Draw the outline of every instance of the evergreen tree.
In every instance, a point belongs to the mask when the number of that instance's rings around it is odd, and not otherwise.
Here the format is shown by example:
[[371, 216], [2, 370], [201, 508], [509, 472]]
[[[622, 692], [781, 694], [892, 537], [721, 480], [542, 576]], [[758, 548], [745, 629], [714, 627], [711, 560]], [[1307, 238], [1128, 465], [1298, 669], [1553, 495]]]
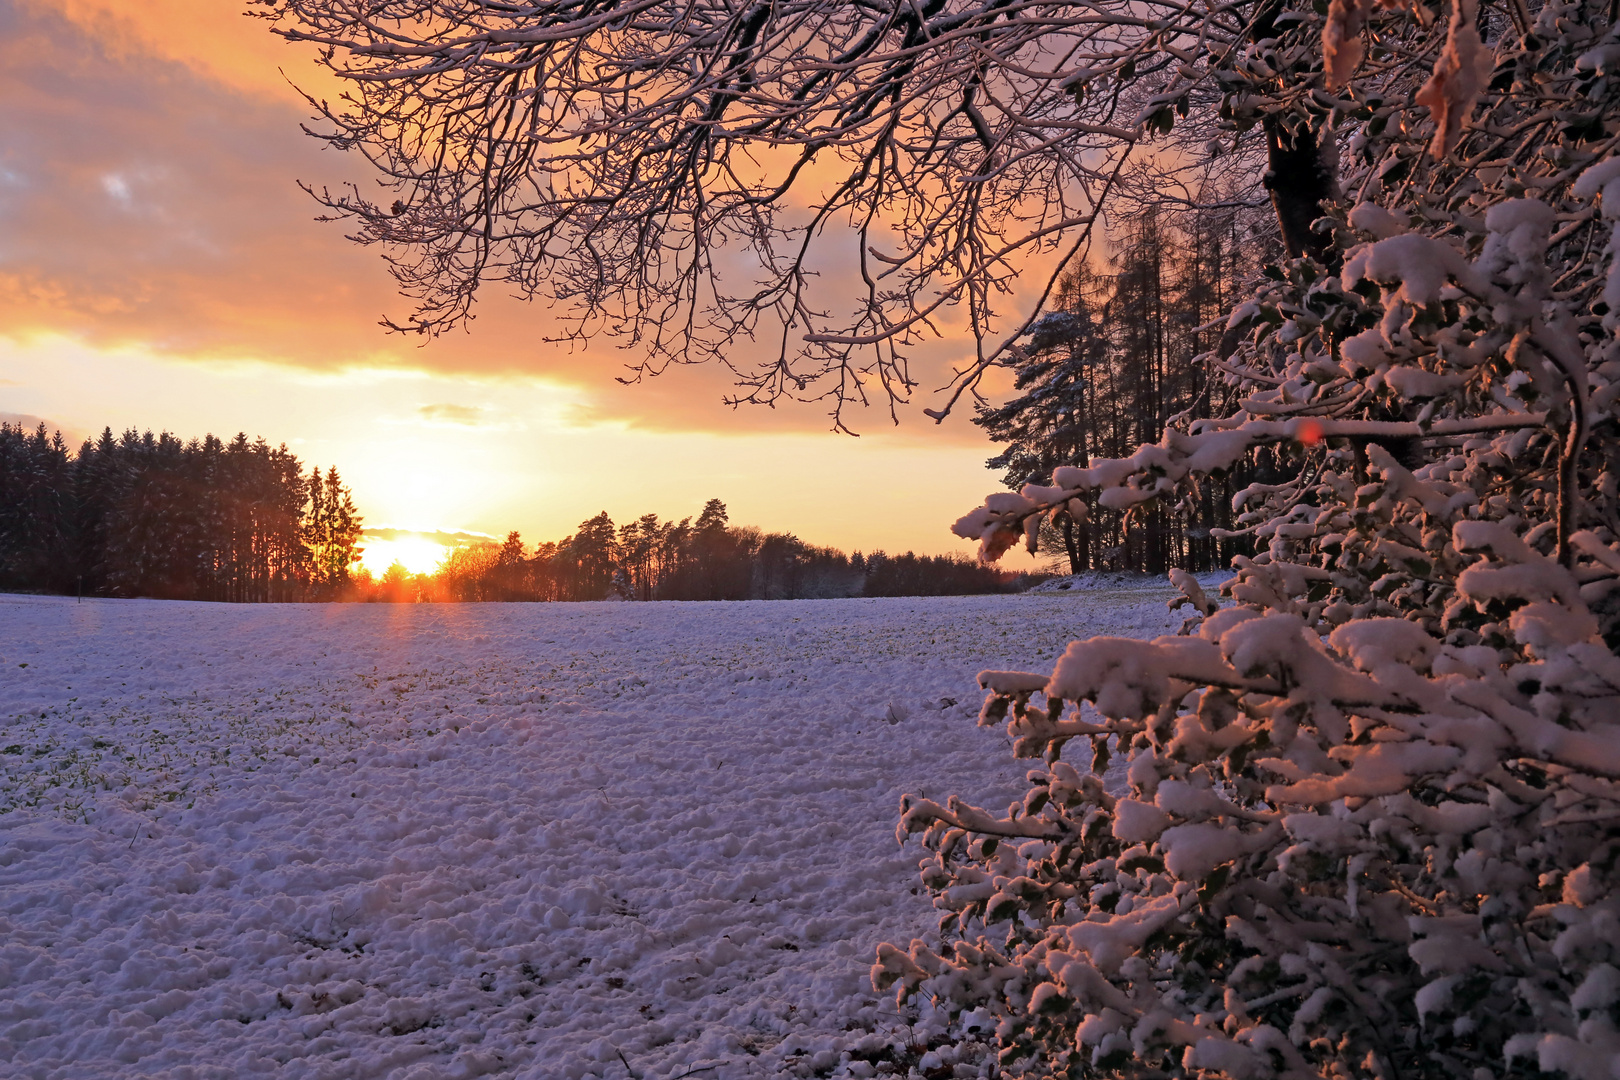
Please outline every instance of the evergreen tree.
[[106, 590], [108, 533], [112, 508], [118, 502], [127, 479], [127, 471], [118, 459], [116, 441], [108, 426], [93, 443], [87, 439], [76, 456], [73, 469], [73, 499], [75, 508], [73, 565], [76, 586], [91, 595]]
[[564, 560], [568, 573], [567, 600], [601, 600], [609, 591], [616, 566], [616, 529], [611, 519], [605, 511], [582, 523], [577, 533], [561, 543], [558, 557]]
[[304, 525], [306, 542], [310, 550], [311, 584], [326, 595], [335, 595], [349, 586], [351, 578], [350, 569], [364, 551], [359, 546], [363, 525], [349, 490], [342, 482], [336, 467], [332, 466], [323, 474], [318, 468], [313, 471], [308, 482], [309, 502]]
[[109, 428], [71, 454], [60, 435], [0, 424], [0, 587], [55, 592], [85, 591], [90, 594], [258, 602], [335, 594], [347, 583], [347, 569], [357, 556], [361, 523], [351, 496], [334, 469], [305, 478], [299, 460], [286, 449], [240, 435], [227, 444], [211, 435], [187, 443], [170, 433], [126, 431], [116, 439]]
[[[1004, 482], [1013, 490], [1051, 475], [1051, 469], [1064, 464], [1087, 464], [1097, 437], [1092, 399], [1099, 374], [1110, 361], [1111, 345], [1099, 323], [1096, 279], [1083, 267], [1065, 279], [1060, 299], [1063, 309], [1047, 316], [1032, 329], [1025, 357], [1015, 370], [1015, 388], [1023, 393], [998, 407], [981, 406], [973, 420], [996, 442], [1007, 444], [1004, 450], [987, 461], [987, 467], [1004, 470]], [[1067, 556], [1070, 572], [1078, 572], [1091, 565], [1089, 511], [1083, 502], [1061, 513], [1053, 527]]]
[[[1207, 354], [1216, 341], [1208, 324], [1233, 287], [1234, 255], [1226, 240], [1235, 218], [1192, 214], [1179, 226], [1150, 209], [1127, 224], [1106, 275], [1084, 264], [1061, 280], [1056, 310], [1032, 326], [1013, 363], [1016, 396], [998, 407], [980, 406], [974, 419], [1004, 450], [987, 461], [1013, 490], [1048, 477], [1056, 466], [1088, 466], [1094, 459], [1123, 457], [1141, 442], [1157, 442], [1168, 424], [1208, 416], [1212, 404], [1230, 405], [1224, 396], [1212, 402]], [[1040, 522], [1036, 537], [1041, 548], [1061, 552], [1071, 573], [1090, 568], [1113, 567], [1161, 572], [1171, 566], [1204, 570], [1248, 549], [1240, 543], [1216, 544], [1212, 530], [1229, 526], [1232, 480], [1246, 482], [1250, 474], [1240, 468], [1229, 479], [1208, 482], [1176, 503], [1155, 502], [1125, 510], [1105, 506], [1095, 493], [1078, 498]]]
[[496, 581], [495, 599], [505, 601], [524, 600], [532, 598], [526, 577], [527, 563], [524, 544], [518, 531], [512, 530], [496, 552], [494, 570]]
[[69, 579], [72, 526], [71, 506], [68, 501], [69, 453], [59, 433], [50, 436], [43, 423], [30, 435], [19, 425], [0, 424], [0, 581], [9, 587], [61, 590]]

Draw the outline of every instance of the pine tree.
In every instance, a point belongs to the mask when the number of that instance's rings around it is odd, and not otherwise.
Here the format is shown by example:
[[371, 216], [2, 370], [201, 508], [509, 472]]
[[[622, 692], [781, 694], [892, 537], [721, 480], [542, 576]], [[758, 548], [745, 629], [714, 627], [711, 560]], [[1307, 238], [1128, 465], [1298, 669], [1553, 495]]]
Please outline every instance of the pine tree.
[[[1231, 286], [1233, 256], [1224, 236], [1233, 219], [1192, 214], [1181, 228], [1150, 211], [1137, 217], [1121, 235], [1107, 275], [1082, 265], [1062, 280], [1055, 311], [1034, 324], [1014, 363], [1016, 396], [999, 406], [980, 406], [974, 421], [1005, 448], [986, 464], [1004, 470], [1004, 482], [1013, 490], [1045, 480], [1056, 466], [1088, 466], [1093, 459], [1124, 457], [1141, 441], [1157, 442], [1167, 425], [1207, 417], [1212, 404], [1230, 402], [1212, 397], [1207, 355], [1217, 338], [1208, 325]], [[1082, 495], [1041, 522], [1036, 535], [1039, 548], [1061, 552], [1071, 573], [1098, 566], [1161, 572], [1170, 566], [1204, 570], [1246, 547], [1241, 544], [1218, 545], [1211, 531], [1230, 524], [1230, 479], [1208, 483], [1178, 502], [1156, 502], [1126, 509], [1108, 507], [1093, 493]]]
[[[170, 433], [126, 431], [116, 439], [109, 428], [71, 454], [61, 437], [0, 424], [0, 586], [62, 592], [232, 601], [286, 600], [303, 597], [314, 584], [341, 585], [354, 558], [361, 525], [351, 496], [333, 469], [305, 480], [299, 460], [286, 449], [238, 435], [229, 445], [210, 435], [185, 442]], [[311, 544], [319, 547], [327, 568], [318, 573]]]
[[559, 557], [565, 561], [568, 573], [567, 598], [574, 600], [600, 600], [608, 593], [616, 566], [616, 529], [611, 519], [605, 511], [580, 524], [577, 534], [559, 544]]
[[[1065, 279], [1059, 300], [1062, 309], [1045, 317], [1031, 331], [1023, 359], [1015, 368], [1015, 388], [1023, 393], [998, 407], [980, 406], [974, 419], [994, 441], [1008, 446], [986, 462], [988, 468], [1004, 469], [1004, 482], [1013, 490], [1046, 477], [1059, 465], [1087, 464], [1097, 441], [1093, 400], [1099, 371], [1110, 362], [1112, 346], [1099, 323], [1098, 282], [1084, 265]], [[1058, 515], [1051, 529], [1062, 544], [1073, 574], [1091, 566], [1090, 508], [1082, 501]]]
[[30, 435], [19, 425], [0, 424], [0, 579], [7, 587], [60, 590], [68, 583], [73, 528], [68, 450], [59, 433], [52, 436], [43, 423]]
[[339, 596], [350, 585], [352, 568], [364, 551], [359, 546], [364, 524], [357, 511], [350, 491], [342, 482], [336, 467], [332, 466], [323, 474], [319, 468], [313, 470], [308, 482], [308, 505], [304, 519], [304, 541], [309, 550], [311, 583], [322, 596]]
[[531, 594], [526, 579], [527, 561], [525, 555], [525, 546], [518, 531], [514, 530], [509, 533], [496, 553], [493, 574], [496, 580], [493, 599], [508, 601], [529, 599]]

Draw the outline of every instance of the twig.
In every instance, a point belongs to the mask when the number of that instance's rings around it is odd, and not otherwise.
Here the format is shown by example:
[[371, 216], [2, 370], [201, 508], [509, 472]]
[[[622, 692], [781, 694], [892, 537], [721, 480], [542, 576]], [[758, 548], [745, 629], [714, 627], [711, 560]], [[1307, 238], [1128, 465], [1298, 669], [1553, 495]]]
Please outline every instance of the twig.
[[684, 1080], [699, 1073], [715, 1070], [724, 1065], [729, 1064], [729, 1062], [723, 1061], [705, 1066], [695, 1067], [683, 1073], [668, 1078], [668, 1080]]

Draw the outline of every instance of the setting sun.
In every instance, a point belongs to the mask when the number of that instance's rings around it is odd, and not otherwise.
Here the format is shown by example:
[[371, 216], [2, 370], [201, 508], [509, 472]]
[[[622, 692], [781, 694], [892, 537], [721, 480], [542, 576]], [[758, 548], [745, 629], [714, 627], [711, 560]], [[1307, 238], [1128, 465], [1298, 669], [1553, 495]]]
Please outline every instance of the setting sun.
[[362, 541], [364, 548], [360, 564], [375, 577], [381, 577], [393, 563], [398, 562], [413, 574], [431, 573], [439, 566], [450, 549], [446, 545], [426, 536], [405, 534], [387, 538], [366, 535]]

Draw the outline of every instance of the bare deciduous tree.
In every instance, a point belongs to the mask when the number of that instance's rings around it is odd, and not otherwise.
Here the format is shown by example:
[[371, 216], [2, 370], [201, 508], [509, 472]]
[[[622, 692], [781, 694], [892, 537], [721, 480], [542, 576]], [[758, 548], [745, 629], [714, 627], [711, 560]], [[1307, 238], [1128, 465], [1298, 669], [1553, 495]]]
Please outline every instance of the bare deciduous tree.
[[[571, 336], [617, 332], [644, 350], [636, 376], [678, 362], [718, 359], [737, 374], [736, 401], [827, 400], [837, 409], [878, 389], [893, 404], [915, 389], [905, 348], [933, 330], [947, 308], [965, 311], [977, 348], [950, 401], [1008, 346], [988, 340], [999, 300], [1034, 259], [1051, 269], [1045, 291], [1089, 240], [1130, 159], [1175, 124], [1210, 137], [1235, 89], [1264, 92], [1263, 46], [1284, 25], [1278, 4], [1158, 0], [885, 0], [858, 3], [641, 0], [490, 3], [483, 0], [261, 0], [276, 34], [320, 46], [322, 61], [351, 88], [338, 102], [312, 101], [325, 121], [318, 136], [369, 158], [383, 180], [381, 195], [319, 189], [324, 204], [357, 224], [356, 240], [384, 245], [402, 288], [418, 306], [396, 329], [435, 334], [469, 317], [477, 289], [491, 280], [564, 304]], [[1318, 122], [1300, 121], [1293, 90], [1266, 106], [1256, 134], [1231, 136], [1227, 159], [1248, 165], [1263, 140], [1284, 239], [1295, 253], [1321, 248], [1309, 225], [1333, 182], [1317, 151]], [[1162, 165], [1207, 170], [1206, 153], [1155, 144]], [[737, 359], [739, 338], [774, 341], [758, 366]], [[814, 291], [813, 277], [834, 268], [860, 285]], [[1008, 325], [1023, 329], [1036, 312], [1021, 312]]]

